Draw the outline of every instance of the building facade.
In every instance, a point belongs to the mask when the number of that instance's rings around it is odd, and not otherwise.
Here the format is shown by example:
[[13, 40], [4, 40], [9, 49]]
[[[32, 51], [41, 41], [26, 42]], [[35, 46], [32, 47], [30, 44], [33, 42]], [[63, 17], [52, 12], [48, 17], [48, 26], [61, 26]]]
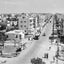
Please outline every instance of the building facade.
[[7, 32], [5, 33], [7, 36], [8, 41], [9, 40], [13, 40], [17, 42], [22, 41], [20, 40], [24, 39], [24, 32], [21, 30], [14, 30], [12, 31]]
[[19, 28], [20, 30], [24, 30], [26, 34], [27, 33], [33, 31], [34, 31], [35, 28], [38, 27], [38, 22], [37, 24], [38, 20], [38, 18], [39, 17], [35, 16], [37, 14], [34, 15], [33, 13], [30, 17], [29, 14], [23, 13], [22, 13], [20, 18], [19, 16], [19, 20], [18, 23], [19, 21], [18, 25], [19, 23]]
[[26, 34], [29, 26], [29, 20], [25, 13], [22, 13], [20, 17], [19, 18], [18, 25], [20, 30], [24, 30]]

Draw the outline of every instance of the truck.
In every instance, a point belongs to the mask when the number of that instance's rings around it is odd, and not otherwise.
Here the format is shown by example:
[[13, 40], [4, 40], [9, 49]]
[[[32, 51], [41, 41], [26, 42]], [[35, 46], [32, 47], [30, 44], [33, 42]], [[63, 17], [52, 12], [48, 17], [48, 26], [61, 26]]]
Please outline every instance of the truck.
[[40, 35], [40, 32], [36, 32], [34, 35], [34, 38], [32, 39], [38, 40]]

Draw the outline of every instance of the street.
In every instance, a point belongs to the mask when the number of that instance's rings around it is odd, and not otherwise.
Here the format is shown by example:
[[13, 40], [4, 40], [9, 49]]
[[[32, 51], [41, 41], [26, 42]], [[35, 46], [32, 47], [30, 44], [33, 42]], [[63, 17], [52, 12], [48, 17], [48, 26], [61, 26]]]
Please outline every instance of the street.
[[40, 36], [40, 39], [36, 41], [33, 42], [30, 47], [29, 47], [25, 50], [21, 52], [21, 53], [18, 57], [14, 58], [7, 59], [7, 60], [6, 64], [32, 64], [30, 62], [31, 58], [38, 57], [42, 57], [44, 52], [48, 49], [49, 45], [48, 47], [49, 43], [49, 36], [51, 35], [52, 29], [52, 23], [48, 23], [45, 27], [42, 32], [43, 34], [44, 32], [43, 31], [45, 31], [46, 36]]

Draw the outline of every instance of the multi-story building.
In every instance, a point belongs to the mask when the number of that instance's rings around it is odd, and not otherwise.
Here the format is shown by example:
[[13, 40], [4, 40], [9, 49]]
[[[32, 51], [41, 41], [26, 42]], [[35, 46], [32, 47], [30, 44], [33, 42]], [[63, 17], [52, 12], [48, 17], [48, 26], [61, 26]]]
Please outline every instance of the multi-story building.
[[29, 20], [29, 25], [28, 30], [32, 33], [35, 31], [38, 26], [37, 23], [37, 17], [30, 17]]
[[[31, 31], [32, 29], [31, 33], [34, 34], [35, 34], [40, 26], [39, 23], [39, 16], [37, 15], [35, 16], [31, 15], [34, 17], [30, 18], [30, 22], [32, 19], [32, 24], [31, 22], [29, 23], [33, 25], [32, 26]], [[31, 25], [30, 24], [30, 26], [31, 26]]]
[[18, 25], [20, 30], [24, 30], [25, 32], [26, 34], [27, 32], [27, 30], [29, 26], [29, 20], [26, 14], [24, 13], [23, 12], [19, 18]]
[[19, 16], [19, 20], [18, 23], [19, 21], [18, 25], [19, 23], [19, 28], [20, 30], [24, 30], [26, 34], [27, 33], [30, 31], [30, 32], [34, 30], [34, 28], [38, 27], [38, 22], [37, 24], [38, 20], [38, 16], [34, 16], [37, 14], [33, 15], [35, 14], [31, 14], [31, 17], [29, 14], [23, 13], [22, 13], [20, 18]]
[[6, 21], [7, 23], [7, 29], [18, 29], [18, 20], [15, 16], [14, 14], [8, 14], [8, 17]]

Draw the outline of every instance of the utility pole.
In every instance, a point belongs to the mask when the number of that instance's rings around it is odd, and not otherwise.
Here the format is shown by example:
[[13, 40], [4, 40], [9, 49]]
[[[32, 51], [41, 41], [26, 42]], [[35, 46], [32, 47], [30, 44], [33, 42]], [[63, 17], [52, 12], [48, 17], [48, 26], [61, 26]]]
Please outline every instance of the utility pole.
[[58, 41], [59, 43], [58, 39], [59, 41], [59, 37], [57, 40], [57, 50], [56, 54], [57, 52], [56, 57], [56, 64], [58, 64], [58, 60], [59, 52], [59, 48]]

